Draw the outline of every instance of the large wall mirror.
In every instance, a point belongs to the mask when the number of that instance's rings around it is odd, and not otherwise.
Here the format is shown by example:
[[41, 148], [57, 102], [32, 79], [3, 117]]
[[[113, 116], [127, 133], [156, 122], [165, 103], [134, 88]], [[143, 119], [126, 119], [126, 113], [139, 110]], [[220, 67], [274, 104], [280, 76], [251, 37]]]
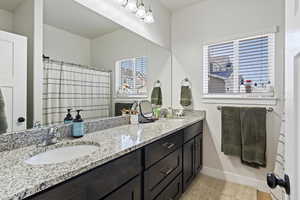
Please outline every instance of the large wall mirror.
[[[20, 5], [27, 1], [13, 0], [11, 5], [0, 4], [0, 14], [10, 19], [10, 24], [0, 24], [0, 65], [1, 78], [0, 85], [0, 134], [8, 133], [28, 128], [38, 124], [45, 126], [62, 123], [67, 113], [67, 109], [72, 109], [71, 114], [75, 115], [76, 110], [82, 110], [82, 116], [84, 120], [90, 120], [118, 115], [122, 107], [130, 104], [137, 100], [150, 99], [152, 90], [159, 80], [162, 91], [163, 108], [171, 105], [171, 54], [168, 50], [157, 45], [130, 31], [72, 0], [44, 0], [43, 10], [42, 43], [43, 53], [42, 75], [40, 79], [42, 83], [38, 84], [26, 84], [32, 78], [31, 73], [27, 65], [26, 50], [32, 48], [26, 47], [26, 39], [22, 35], [21, 31], [16, 31], [19, 27], [17, 20]], [[33, 95], [34, 87], [43, 87], [40, 96], [42, 103], [41, 109], [37, 111], [42, 116], [39, 123], [34, 120], [26, 126], [26, 118], [33, 115], [32, 110], [26, 107], [33, 104], [27, 96]], [[13, 113], [19, 110], [24, 113]], [[11, 52], [18, 52], [17, 56]], [[27, 52], [27, 57], [32, 53]]]

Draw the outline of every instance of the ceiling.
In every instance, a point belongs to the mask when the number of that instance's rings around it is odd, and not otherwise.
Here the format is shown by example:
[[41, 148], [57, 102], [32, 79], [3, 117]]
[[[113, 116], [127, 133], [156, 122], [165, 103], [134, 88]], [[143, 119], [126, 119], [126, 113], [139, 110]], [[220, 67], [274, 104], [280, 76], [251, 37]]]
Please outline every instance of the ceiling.
[[202, 0], [160, 0], [165, 7], [172, 11], [175, 11], [183, 7], [193, 4], [197, 2], [204, 1]]
[[[122, 28], [122, 27], [109, 20], [72, 0], [44, 0], [44, 22], [49, 25], [55, 26], [56, 27], [81, 36], [92, 39], [112, 32]], [[5, 0], [10, 1], [12, 0]]]
[[12, 11], [16, 8], [21, 1], [24, 1], [22, 0], [0, 0], [0, 8], [5, 10]]

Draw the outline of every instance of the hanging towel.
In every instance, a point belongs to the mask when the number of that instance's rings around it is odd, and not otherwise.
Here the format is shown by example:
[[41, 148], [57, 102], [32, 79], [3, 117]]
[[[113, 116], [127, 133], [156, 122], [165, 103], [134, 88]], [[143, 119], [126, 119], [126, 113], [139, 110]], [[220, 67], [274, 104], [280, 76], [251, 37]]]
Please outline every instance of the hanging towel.
[[7, 132], [8, 124], [7, 126], [7, 121], [5, 113], [5, 106], [4, 97], [3, 97], [1, 89], [0, 90], [0, 134], [6, 133]]
[[192, 103], [192, 95], [191, 90], [189, 86], [181, 86], [181, 95], [180, 104], [183, 106], [190, 106]]
[[236, 107], [222, 107], [222, 138], [221, 149], [224, 154], [234, 156], [241, 156], [241, 136], [240, 115], [240, 108]]
[[242, 150], [241, 159], [243, 163], [255, 167], [266, 167], [266, 112], [266, 108], [241, 108], [240, 114], [241, 122], [241, 136]]
[[154, 87], [152, 91], [151, 98], [151, 104], [157, 105], [161, 106], [162, 104], [162, 92], [160, 87]]

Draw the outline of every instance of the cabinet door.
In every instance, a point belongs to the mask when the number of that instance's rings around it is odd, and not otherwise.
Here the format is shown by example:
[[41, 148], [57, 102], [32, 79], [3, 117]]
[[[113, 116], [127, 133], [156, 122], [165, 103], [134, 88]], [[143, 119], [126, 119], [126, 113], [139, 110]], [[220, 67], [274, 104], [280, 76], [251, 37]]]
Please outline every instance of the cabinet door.
[[201, 134], [195, 137], [195, 174], [197, 175], [202, 168], [202, 156], [203, 158], [202, 153], [203, 155], [202, 150], [203, 152], [202, 145], [202, 139], [203, 135]]
[[119, 189], [107, 197], [101, 200], [141, 200], [141, 180], [140, 176], [138, 176], [128, 183], [123, 186]]
[[182, 194], [182, 178], [181, 174], [179, 174], [165, 189], [153, 200], [179, 200]]
[[195, 175], [195, 165], [194, 161], [195, 155], [194, 156], [195, 150], [195, 144], [194, 139], [193, 139], [188, 142], [184, 144], [183, 159], [183, 191], [187, 190], [186, 189], [190, 184], [193, 180]]

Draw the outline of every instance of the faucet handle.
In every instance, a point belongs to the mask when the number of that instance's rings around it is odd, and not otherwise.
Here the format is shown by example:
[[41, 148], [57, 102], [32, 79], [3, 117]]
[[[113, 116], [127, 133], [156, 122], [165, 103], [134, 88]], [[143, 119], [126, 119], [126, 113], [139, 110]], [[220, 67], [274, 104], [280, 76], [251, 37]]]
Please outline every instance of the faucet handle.
[[33, 125], [33, 128], [41, 128], [41, 126], [42, 126], [40, 121], [35, 121]]
[[52, 139], [50, 139], [52, 144], [57, 143], [60, 137], [60, 134], [57, 127], [52, 127], [51, 129], [50, 127], [49, 134], [51, 138]]
[[48, 133], [50, 135], [55, 137], [59, 137], [59, 135], [60, 135], [57, 127], [51, 127]]

